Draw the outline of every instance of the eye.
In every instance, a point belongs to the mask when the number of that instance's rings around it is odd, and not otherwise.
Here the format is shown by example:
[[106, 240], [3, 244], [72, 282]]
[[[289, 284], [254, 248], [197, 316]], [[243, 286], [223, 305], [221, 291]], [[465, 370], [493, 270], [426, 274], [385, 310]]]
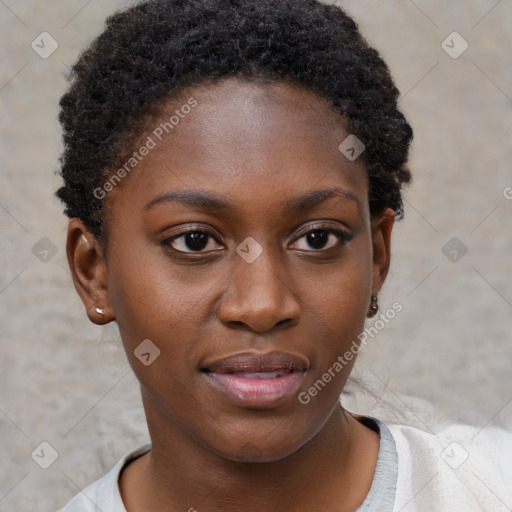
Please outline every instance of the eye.
[[[294, 245], [300, 244], [299, 246], [293, 248], [309, 251], [313, 250], [314, 251], [326, 250], [343, 245], [352, 239], [352, 235], [340, 229], [329, 227], [319, 227], [310, 230], [295, 241]], [[303, 240], [305, 242], [298, 243]]]
[[[211, 243], [212, 241], [216, 241], [215, 237], [209, 232], [202, 230], [189, 230], [168, 238], [160, 242], [160, 245], [170, 247], [179, 252], [185, 253], [210, 252], [215, 249], [215, 243]], [[205, 251], [205, 249], [209, 247], [209, 250]]]

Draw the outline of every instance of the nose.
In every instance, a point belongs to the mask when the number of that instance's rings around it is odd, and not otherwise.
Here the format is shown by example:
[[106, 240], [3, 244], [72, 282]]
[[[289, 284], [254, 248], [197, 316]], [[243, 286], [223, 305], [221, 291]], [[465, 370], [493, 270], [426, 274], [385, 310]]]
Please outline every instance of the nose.
[[289, 277], [282, 267], [269, 252], [264, 250], [262, 254], [252, 263], [248, 263], [237, 255], [234, 256], [235, 262], [233, 270], [228, 276], [229, 284], [221, 300], [218, 313], [221, 321], [230, 328], [245, 328], [255, 332], [262, 333], [274, 329], [291, 327], [298, 323], [300, 316], [300, 305], [292, 289], [292, 284]]

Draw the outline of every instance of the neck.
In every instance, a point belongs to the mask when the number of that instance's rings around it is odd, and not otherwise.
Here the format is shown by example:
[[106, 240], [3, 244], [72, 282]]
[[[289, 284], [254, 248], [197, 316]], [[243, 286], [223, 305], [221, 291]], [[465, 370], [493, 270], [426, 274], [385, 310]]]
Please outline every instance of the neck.
[[378, 434], [361, 424], [338, 405], [321, 430], [303, 447], [291, 455], [277, 462], [257, 463], [247, 463], [232, 461], [206, 450], [178, 429], [169, 436], [168, 421], [163, 429], [156, 418], [147, 417], [152, 441], [152, 450], [126, 467], [120, 480], [120, 489], [128, 512], [142, 512], [153, 510], [168, 512], [179, 510], [222, 510], [226, 512], [242, 512], [256, 509], [283, 512], [298, 510], [353, 511], [362, 503], [370, 488], [376, 463], [379, 443]]

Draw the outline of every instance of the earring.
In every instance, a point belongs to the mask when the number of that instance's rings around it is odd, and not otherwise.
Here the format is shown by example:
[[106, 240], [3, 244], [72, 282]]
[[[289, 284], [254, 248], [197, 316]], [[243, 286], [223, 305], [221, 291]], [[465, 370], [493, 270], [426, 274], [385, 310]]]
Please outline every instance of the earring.
[[372, 295], [369, 310], [367, 316], [369, 318], [373, 318], [377, 313], [379, 309], [378, 300], [377, 296]]
[[93, 305], [88, 308], [88, 311], [94, 308], [95, 313], [102, 316], [105, 316], [105, 312], [103, 308], [97, 307], [96, 307]]

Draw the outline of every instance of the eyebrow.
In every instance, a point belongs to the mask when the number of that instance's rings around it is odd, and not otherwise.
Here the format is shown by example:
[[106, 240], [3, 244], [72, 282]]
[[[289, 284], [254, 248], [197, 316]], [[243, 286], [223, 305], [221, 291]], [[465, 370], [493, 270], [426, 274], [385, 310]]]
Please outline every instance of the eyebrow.
[[[177, 202], [188, 206], [197, 207], [206, 210], [217, 211], [228, 210], [234, 206], [231, 203], [216, 195], [199, 191], [191, 190], [186, 191], [170, 191], [159, 195], [150, 201], [144, 208], [146, 211], [160, 204], [173, 203]], [[291, 214], [311, 210], [327, 200], [337, 196], [341, 196], [345, 199], [356, 203], [358, 209], [362, 209], [360, 202], [354, 194], [350, 191], [336, 187], [334, 188], [316, 190], [303, 195], [291, 199], [285, 207], [285, 212]]]

